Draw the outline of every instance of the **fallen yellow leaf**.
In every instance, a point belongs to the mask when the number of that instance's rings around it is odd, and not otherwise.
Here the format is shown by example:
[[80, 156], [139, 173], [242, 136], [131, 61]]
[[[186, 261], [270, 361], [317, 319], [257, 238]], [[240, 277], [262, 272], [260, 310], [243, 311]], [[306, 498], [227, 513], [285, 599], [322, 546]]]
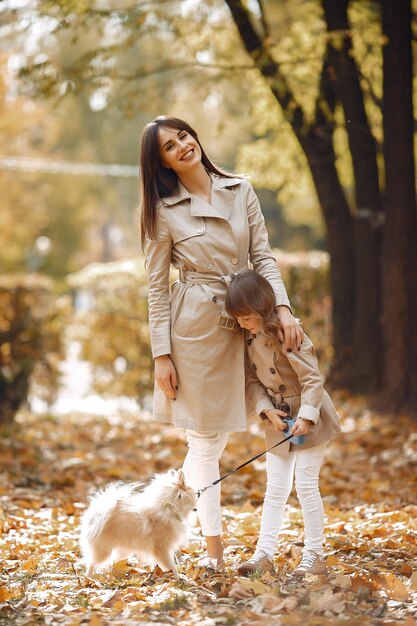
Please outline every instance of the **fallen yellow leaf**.
[[340, 562], [335, 555], [329, 555], [326, 559], [326, 564], [329, 566], [333, 566], [340, 565]]
[[235, 581], [237, 582], [234, 582], [229, 592], [229, 596], [230, 598], [239, 599], [244, 599], [251, 598], [253, 597], [253, 593], [252, 593], [242, 585], [240, 581]]
[[127, 573], [130, 569], [130, 566], [127, 565], [127, 561], [125, 560], [121, 560], [113, 564], [112, 569], [112, 574], [113, 574], [118, 577], [122, 576]]
[[0, 589], [0, 602], [4, 602], [13, 598], [14, 597], [13, 593], [8, 590], [5, 586], [1, 586]]
[[249, 591], [253, 591], [254, 595], [260, 595], [269, 592], [269, 587], [260, 580], [240, 579], [238, 580], [244, 588]]
[[412, 588], [412, 589], [417, 590], [417, 571], [415, 571], [411, 576], [410, 580], [410, 584]]
[[395, 600], [402, 601], [406, 600], [409, 595], [409, 588], [397, 577], [391, 573], [385, 573], [378, 576], [382, 579], [382, 583], [390, 597]]
[[37, 569], [38, 564], [40, 559], [40, 557], [32, 556], [26, 560], [22, 563], [21, 568], [22, 570], [30, 572], [35, 572]]

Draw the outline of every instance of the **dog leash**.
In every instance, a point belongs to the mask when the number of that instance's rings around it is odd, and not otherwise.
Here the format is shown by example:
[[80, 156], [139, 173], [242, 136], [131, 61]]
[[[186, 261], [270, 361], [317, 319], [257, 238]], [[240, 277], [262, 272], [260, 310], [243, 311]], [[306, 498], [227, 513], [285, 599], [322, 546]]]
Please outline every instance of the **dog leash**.
[[274, 445], [253, 457], [213, 482], [205, 487], [198, 490], [197, 493], [197, 499], [207, 490], [212, 487], [213, 487], [219, 483], [232, 474], [236, 472], [254, 461], [273, 449], [284, 443], [294, 437], [295, 435], [292, 434], [290, 435]]

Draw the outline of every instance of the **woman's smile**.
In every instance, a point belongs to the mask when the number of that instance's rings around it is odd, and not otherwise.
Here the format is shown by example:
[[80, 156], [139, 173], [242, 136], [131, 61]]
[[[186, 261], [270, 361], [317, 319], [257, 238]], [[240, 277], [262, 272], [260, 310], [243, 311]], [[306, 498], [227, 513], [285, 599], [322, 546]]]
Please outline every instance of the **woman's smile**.
[[190, 160], [194, 155], [195, 152], [193, 148], [189, 150], [188, 149], [184, 156], [183, 156], [179, 159], [182, 161], [186, 160]]
[[160, 127], [159, 133], [160, 154], [164, 167], [171, 169], [179, 175], [188, 171], [187, 168], [192, 162], [193, 166], [201, 161], [202, 152], [200, 146], [193, 136], [184, 130], [177, 130]]

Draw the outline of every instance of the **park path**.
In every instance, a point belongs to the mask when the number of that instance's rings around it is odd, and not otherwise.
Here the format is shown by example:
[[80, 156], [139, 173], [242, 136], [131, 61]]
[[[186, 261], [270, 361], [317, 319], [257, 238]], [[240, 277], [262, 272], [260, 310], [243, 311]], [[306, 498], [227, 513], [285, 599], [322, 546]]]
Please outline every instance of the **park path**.
[[54, 415], [64, 415], [76, 412], [97, 415], [107, 415], [121, 412], [137, 413], [138, 406], [134, 399], [123, 397], [104, 397], [92, 391], [91, 384], [92, 380], [91, 365], [79, 357], [81, 347], [78, 341], [68, 340], [66, 351], [66, 358], [61, 364], [60, 368], [62, 373], [60, 388], [55, 402], [49, 408], [40, 398], [32, 397], [30, 403], [31, 413], [42, 414], [49, 410]]

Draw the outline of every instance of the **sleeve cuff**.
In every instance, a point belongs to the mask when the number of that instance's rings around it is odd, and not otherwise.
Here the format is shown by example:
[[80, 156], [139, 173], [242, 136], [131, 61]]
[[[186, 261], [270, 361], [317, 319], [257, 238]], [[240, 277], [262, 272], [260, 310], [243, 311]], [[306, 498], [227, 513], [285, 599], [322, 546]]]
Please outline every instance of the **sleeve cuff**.
[[255, 407], [256, 413], [259, 417], [264, 411], [267, 411], [275, 408], [272, 402], [270, 402], [266, 399], [262, 399], [257, 402]]
[[160, 344], [157, 346], [153, 347], [152, 352], [153, 359], [154, 358], [164, 355], [170, 355], [171, 353], [171, 346], [169, 341], [168, 343], [164, 344]]
[[312, 421], [315, 426], [319, 419], [320, 413], [319, 409], [308, 404], [304, 404], [300, 407], [297, 418], [303, 418]]
[[283, 301], [277, 302], [278, 298], [276, 298], [275, 301], [275, 308], [279, 307], [280, 306], [284, 306], [288, 308], [293, 315], [294, 315], [293, 309], [292, 309], [289, 301], [288, 298], [285, 298], [285, 301]]

